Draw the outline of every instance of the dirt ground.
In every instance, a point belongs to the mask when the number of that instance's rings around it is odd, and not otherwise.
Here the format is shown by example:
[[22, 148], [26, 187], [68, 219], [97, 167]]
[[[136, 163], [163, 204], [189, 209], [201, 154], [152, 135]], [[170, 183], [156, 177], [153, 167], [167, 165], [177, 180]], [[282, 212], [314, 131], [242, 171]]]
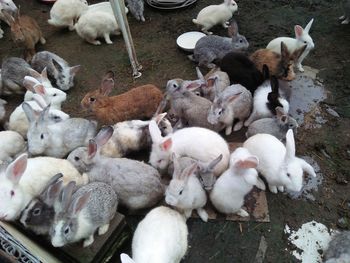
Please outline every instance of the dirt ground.
[[[267, 193], [271, 222], [267, 223], [215, 221], [204, 223], [197, 219], [189, 219], [189, 250], [183, 262], [193, 263], [204, 262], [254, 262], [261, 237], [266, 237], [267, 249], [264, 262], [297, 262], [289, 253], [290, 248], [283, 232], [285, 224], [298, 229], [303, 223], [313, 220], [320, 222], [331, 228], [350, 228], [350, 198], [349, 194], [350, 166], [350, 66], [350, 25], [340, 25], [337, 19], [342, 13], [340, 0], [301, 0], [297, 1], [279, 0], [269, 1], [252, 0], [238, 1], [239, 13], [234, 15], [238, 22], [241, 34], [245, 35], [250, 43], [250, 52], [263, 47], [276, 36], [292, 36], [294, 23], [304, 25], [312, 18], [316, 19], [310, 32], [316, 46], [303, 63], [320, 70], [319, 75], [329, 93], [327, 99], [320, 105], [322, 117], [328, 121], [321, 128], [309, 129], [304, 124], [300, 127], [297, 138], [297, 155], [309, 155], [320, 165], [324, 178], [323, 182], [315, 196], [316, 201], [294, 200], [286, 195]], [[139, 23], [129, 15], [129, 22], [139, 60], [144, 69], [142, 77], [136, 80], [132, 78], [127, 53], [121, 36], [113, 37], [114, 45], [93, 46], [80, 39], [75, 32], [53, 28], [46, 23], [50, 7], [33, 0], [15, 0], [16, 4], [20, 5], [22, 13], [36, 17], [47, 40], [47, 44], [38, 46], [38, 50], [49, 50], [66, 59], [72, 65], [79, 64], [83, 66], [76, 78], [76, 86], [68, 92], [68, 99], [63, 108], [72, 116], [85, 117], [80, 107], [80, 101], [86, 92], [97, 87], [102, 76], [108, 69], [117, 73], [117, 88], [113, 94], [119, 93], [129, 88], [148, 83], [152, 83], [164, 88], [166, 81], [173, 78], [195, 79], [195, 65], [187, 59], [186, 53], [178, 49], [175, 42], [177, 36], [184, 32], [197, 30], [191, 21], [202, 8], [217, 1], [202, 0], [186, 9], [169, 12], [156, 10], [146, 5], [145, 10], [146, 23]], [[0, 59], [10, 56], [20, 56], [22, 52], [11, 43], [9, 27], [2, 26], [6, 34], [0, 41]], [[127, 221], [134, 230], [141, 217], [128, 217]], [[21, 98], [8, 98], [10, 110], [19, 102]], [[339, 113], [340, 117], [335, 117], [325, 111], [328, 106]], [[220, 27], [213, 28], [215, 34], [226, 35], [226, 31]], [[234, 137], [244, 141], [243, 131]], [[131, 249], [128, 244], [125, 251]], [[88, 1], [93, 4], [98, 1]], [[315, 121], [311, 116], [310, 121]]]

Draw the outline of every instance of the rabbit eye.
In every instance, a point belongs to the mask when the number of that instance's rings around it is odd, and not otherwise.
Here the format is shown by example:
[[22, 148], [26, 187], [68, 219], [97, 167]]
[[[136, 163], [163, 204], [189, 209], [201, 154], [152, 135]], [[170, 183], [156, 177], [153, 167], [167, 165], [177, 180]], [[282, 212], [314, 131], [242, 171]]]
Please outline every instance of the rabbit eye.
[[304, 41], [304, 44], [307, 44], [307, 41]]
[[242, 43], [243, 41], [241, 38], [239, 42]]
[[42, 133], [40, 136], [41, 139], [44, 139], [44, 135]]
[[33, 211], [33, 215], [37, 216], [40, 215], [41, 211], [39, 208], [37, 208]]
[[173, 87], [176, 88], [178, 86], [175, 84], [173, 84]]
[[90, 102], [94, 102], [96, 99], [92, 97], [90, 97]]
[[58, 95], [56, 93], [52, 95], [54, 96], [54, 97]]
[[68, 227], [66, 227], [64, 231], [64, 235], [65, 233], [66, 235], [70, 232], [70, 228]]
[[75, 161], [79, 161], [81, 159], [77, 156], [75, 156], [74, 159]]
[[289, 127], [292, 128], [295, 126], [293, 124], [289, 124]]
[[291, 176], [290, 173], [287, 173], [287, 176], [290, 177]]
[[179, 195], [182, 195], [183, 191], [182, 189], [179, 193]]
[[11, 197], [12, 197], [16, 194], [15, 193], [12, 189], [10, 192]]

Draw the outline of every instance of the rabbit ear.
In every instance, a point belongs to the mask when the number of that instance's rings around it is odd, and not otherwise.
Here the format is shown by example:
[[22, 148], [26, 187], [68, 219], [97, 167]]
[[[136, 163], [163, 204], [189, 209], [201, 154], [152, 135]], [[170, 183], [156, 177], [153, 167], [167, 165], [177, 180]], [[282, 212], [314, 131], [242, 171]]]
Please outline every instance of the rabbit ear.
[[63, 211], [67, 210], [71, 202], [71, 198], [75, 187], [76, 186], [76, 182], [75, 181], [71, 181], [61, 190], [59, 200], [60, 204], [61, 202], [62, 211]]
[[304, 29], [299, 25], [295, 25], [294, 29], [295, 31], [295, 35], [297, 39], [301, 37], [303, 35]]
[[35, 112], [29, 104], [25, 102], [22, 103], [22, 108], [30, 124], [31, 123], [32, 123], [36, 121], [37, 120], [37, 116]]
[[60, 180], [54, 183], [55, 184], [50, 185], [46, 193], [45, 192], [42, 198], [45, 203], [51, 206], [51, 205], [55, 204], [54, 203], [61, 191], [63, 186], [63, 182], [64, 181]]
[[222, 160], [223, 156], [221, 153], [220, 155], [209, 163], [208, 168], [210, 170], [214, 170], [215, 166]]
[[82, 67], [79, 65], [75, 65], [77, 66], [70, 67], [69, 71], [71, 75], [76, 75], [76, 72], [77, 74], [80, 69]]
[[92, 190], [91, 192], [91, 190], [87, 192], [75, 199], [72, 204], [72, 210], [71, 210], [73, 215], [77, 215], [87, 204], [91, 195]]
[[40, 81], [41, 79], [41, 74], [36, 71], [35, 70], [30, 68], [29, 71], [31, 76], [37, 80]]
[[295, 158], [295, 142], [292, 128], [287, 131], [286, 138], [286, 152], [285, 161], [288, 163], [290, 160]]
[[282, 61], [284, 61], [288, 59], [289, 59], [290, 54], [286, 45], [282, 40], [281, 45], [281, 57]]
[[33, 88], [35, 92], [36, 93], [42, 95], [42, 96], [46, 95], [46, 91], [45, 87], [41, 84], [36, 84]]
[[172, 145], [172, 140], [173, 139], [169, 138], [167, 139], [163, 142], [160, 144], [161, 149], [164, 151], [169, 151]]
[[305, 26], [304, 31], [307, 33], [309, 33], [309, 29], [310, 30], [313, 23], [314, 19], [312, 18], [309, 23]]
[[88, 158], [91, 159], [96, 155], [97, 151], [97, 145], [94, 139], [90, 139], [89, 141], [88, 148]]
[[25, 171], [27, 166], [27, 162], [28, 156], [25, 152], [24, 154], [22, 154], [18, 157], [11, 163], [8, 166], [5, 173], [7, 178], [15, 184], [18, 184], [22, 176]]
[[256, 168], [259, 163], [259, 161], [257, 157], [255, 156], [250, 156], [246, 158], [242, 160], [242, 159], [237, 160], [234, 165], [236, 167], [240, 169]]
[[41, 109], [43, 109], [48, 106], [46, 102], [42, 96], [38, 94], [33, 94], [33, 100], [38, 104]]
[[185, 180], [189, 180], [188, 179], [198, 168], [198, 164], [196, 163], [194, 163], [188, 167], [185, 168], [181, 174], [181, 179]]
[[233, 37], [237, 35], [238, 33], [238, 25], [236, 21], [234, 20], [233, 20], [228, 28], [228, 33], [229, 37]]
[[112, 71], [108, 71], [103, 78], [101, 82], [100, 91], [104, 96], [108, 96], [108, 95], [112, 90], [114, 87], [114, 73]]
[[263, 76], [265, 80], [270, 78], [270, 74], [268, 66], [265, 64], [264, 64], [262, 69], [263, 75]]
[[38, 84], [40, 84], [40, 82], [36, 79], [30, 76], [25, 76], [23, 82], [23, 86], [28, 90], [34, 93], [35, 92], [33, 87]]
[[[168, 96], [164, 95], [162, 100], [159, 104], [157, 109], [154, 115], [155, 117], [156, 115], [156, 118], [163, 112], [167, 105], [167, 97]], [[156, 121], [158, 124], [157, 120]]]
[[200, 88], [202, 84], [200, 81], [187, 81], [183, 83], [183, 88], [186, 90], [192, 91], [193, 90]]
[[52, 61], [53, 65], [56, 70], [57, 71], [62, 72], [63, 70], [62, 66], [54, 59], [52, 59]]
[[312, 176], [315, 177], [317, 176], [314, 170], [314, 168], [303, 159], [302, 158], [298, 158], [298, 160], [301, 166], [303, 171]]
[[128, 255], [124, 253], [123, 252], [120, 256], [121, 263], [135, 263], [135, 261], [128, 256]]
[[39, 195], [41, 196], [46, 192], [47, 192], [50, 187], [54, 184], [61, 178], [63, 177], [63, 174], [61, 173], [59, 173], [55, 175], [51, 178], [50, 179], [47, 183], [45, 188], [43, 189]]
[[47, 67], [46, 67], [42, 70], [41, 74], [41, 78], [44, 79], [48, 79], [47, 72]]
[[216, 85], [215, 85], [218, 78], [215, 74], [214, 76], [209, 77], [206, 82], [207, 85], [205, 86], [210, 87], [214, 87], [214, 90], [216, 90]]
[[114, 129], [113, 128], [112, 126], [104, 126], [106, 127], [102, 127], [94, 139], [98, 147], [100, 147], [107, 143], [107, 142], [111, 137], [113, 134]]
[[161, 141], [162, 139], [161, 132], [157, 124], [154, 120], [151, 120], [149, 124], [149, 130], [151, 138], [153, 143], [157, 143]]
[[205, 82], [205, 79], [202, 73], [199, 68], [200, 67], [196, 67], [196, 71], [198, 79]]
[[155, 116], [154, 120], [156, 121], [157, 125], [162, 121], [167, 114], [167, 112], [163, 113], [162, 113]]
[[307, 46], [308, 45], [303, 45], [302, 47], [294, 51], [291, 58], [294, 60], [297, 60], [302, 54], [305, 50]]
[[230, 103], [239, 97], [242, 92], [238, 92], [240, 93], [232, 94], [230, 95], [225, 98], [225, 103]]
[[7, 24], [11, 25], [15, 23], [15, 18], [6, 10], [1, 10], [2, 13], [4, 17]]
[[48, 105], [48, 106], [44, 108], [42, 112], [40, 114], [38, 121], [39, 124], [41, 124], [45, 123], [48, 119], [49, 117], [50, 105]]

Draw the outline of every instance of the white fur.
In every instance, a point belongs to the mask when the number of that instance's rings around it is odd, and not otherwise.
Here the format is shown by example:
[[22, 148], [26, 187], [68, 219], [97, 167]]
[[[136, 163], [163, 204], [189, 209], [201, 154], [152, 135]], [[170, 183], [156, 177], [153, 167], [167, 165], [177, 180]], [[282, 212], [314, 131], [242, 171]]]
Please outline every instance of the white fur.
[[174, 166], [178, 166], [174, 168], [174, 173], [165, 194], [165, 199], [166, 203], [170, 205], [178, 208], [184, 211], [185, 217], [188, 218], [191, 216], [193, 209], [196, 209], [198, 214], [203, 221], [207, 223], [208, 215], [203, 208], [206, 205], [207, 199], [206, 193], [202, 186], [193, 169], [191, 171], [191, 168], [197, 169], [197, 165], [192, 166], [188, 167], [181, 171], [178, 161], [174, 159]]
[[[58, 173], [62, 173], [64, 182], [66, 183], [73, 180], [78, 184], [84, 184], [88, 182], [87, 175], [82, 176], [69, 161], [50, 157], [38, 157], [34, 158], [28, 159], [26, 168], [18, 183], [13, 181], [8, 178], [9, 173], [9, 169], [4, 173], [0, 174], [0, 219], [6, 214], [8, 215], [4, 219], [7, 221], [15, 220], [19, 216], [21, 212], [32, 199], [33, 197], [38, 195], [46, 186], [50, 178], [51, 178]], [[21, 154], [12, 164], [21, 158], [24, 158], [25, 154]], [[14, 195], [12, 198], [9, 191], [14, 190]]]
[[[235, 213], [239, 214], [241, 216], [247, 216], [249, 215], [242, 207], [244, 203], [244, 197], [252, 190], [254, 185], [265, 191], [265, 187], [262, 181], [258, 178], [258, 174], [255, 168], [258, 163], [258, 159], [249, 153], [246, 149], [239, 147], [231, 155], [230, 166], [217, 180], [210, 194], [210, 199], [215, 208], [222, 213], [228, 214]], [[239, 161], [246, 161], [248, 160], [252, 162], [251, 168], [243, 168], [240, 166]]]
[[302, 34], [298, 36], [296, 26], [295, 27], [295, 33], [296, 37], [295, 38], [285, 37], [279, 37], [275, 39], [274, 39], [270, 42], [269, 43], [266, 48], [271, 50], [279, 54], [280, 54], [281, 50], [281, 42], [283, 41], [286, 45], [290, 53], [292, 53], [296, 50], [302, 47], [306, 44], [307, 46], [305, 50], [298, 59], [295, 63], [299, 71], [304, 72], [304, 70], [301, 63], [308, 54], [315, 46], [313, 41], [310, 35], [309, 36], [309, 31], [312, 25], [313, 21], [313, 19], [310, 20], [310, 21], [304, 29], [302, 29]]
[[18, 133], [14, 131], [1, 131], [0, 134], [0, 162], [11, 162], [12, 160], [16, 155], [25, 151], [26, 145], [26, 144], [22, 136]]
[[[11, 14], [13, 14], [17, 12], [17, 7], [12, 0], [1, 0], [0, 3], [0, 10], [5, 10], [7, 11]], [[5, 17], [1, 11], [0, 12], [0, 20], [1, 20], [7, 23]], [[1, 28], [0, 30], [1, 32]]]
[[187, 238], [188, 234], [187, 226], [185, 222], [185, 218], [176, 211], [166, 207], [161, 206], [151, 210], [138, 225], [135, 231], [132, 242], [132, 247], [133, 261], [128, 261], [122, 260], [123, 263], [131, 262], [142, 263], [148, 262], [157, 263], [179, 263], [187, 250], [188, 242]]
[[259, 164], [257, 168], [258, 172], [262, 174], [266, 179], [268, 183], [270, 191], [277, 194], [277, 189], [282, 192], [284, 187], [292, 191], [300, 191], [303, 185], [303, 173], [304, 171], [313, 176], [317, 177], [312, 166], [302, 159], [295, 156], [295, 144], [292, 130], [288, 130], [286, 137], [286, 147], [274, 136], [267, 134], [258, 134], [251, 137], [244, 142], [243, 147], [249, 150], [250, 153], [256, 155], [259, 159]]
[[54, 26], [59, 27], [69, 27], [70, 31], [74, 29], [74, 21], [75, 21], [79, 18], [82, 13], [88, 9], [88, 4], [86, 0], [57, 0], [52, 7], [50, 11], [50, 18], [48, 21], [48, 23]]
[[235, 1], [233, 0], [224, 0], [224, 3], [217, 5], [211, 5], [204, 8], [198, 13], [197, 18], [192, 20], [192, 22], [202, 27], [201, 29], [204, 33], [211, 34], [213, 33], [211, 32], [207, 31], [215, 25], [220, 24], [225, 28], [229, 27], [228, 26], [227, 24], [230, 19], [231, 19], [234, 12], [237, 11], [238, 7]]
[[[34, 78], [29, 76], [24, 77], [24, 82], [31, 86], [34, 91], [36, 90], [36, 86], [40, 84], [44, 86], [43, 93], [40, 93], [43, 97], [46, 103], [51, 105], [51, 108], [59, 110], [61, 110], [61, 107], [62, 103], [66, 100], [67, 96], [67, 94], [63, 91], [59, 89], [55, 88], [53, 88], [49, 80], [45, 81], [45, 80], [41, 82]], [[33, 100], [33, 94], [37, 92], [32, 92], [31, 90], [27, 90], [24, 97], [24, 101], [29, 101]]]
[[95, 11], [93, 12], [87, 12], [83, 14], [75, 25], [75, 29], [78, 35], [85, 40], [91, 44], [99, 45], [102, 43], [99, 41], [95, 38], [103, 37], [108, 45], [114, 43], [110, 39], [110, 35], [120, 35], [120, 30], [115, 18], [114, 15], [103, 11]]
[[[166, 169], [170, 161], [171, 154], [174, 153], [181, 157], [182, 156], [186, 156], [205, 162], [211, 161], [221, 154], [223, 154], [223, 158], [215, 168], [213, 173], [218, 176], [227, 169], [229, 161], [229, 156], [230, 154], [227, 142], [217, 133], [208, 129], [196, 127], [185, 128], [178, 130], [164, 138], [162, 137], [159, 129], [155, 121], [151, 121], [149, 127], [152, 140], [152, 151], [150, 157], [150, 162], [152, 166], [161, 170]], [[169, 139], [171, 139], [172, 145], [169, 149], [165, 149], [161, 146]]]
[[[16, 107], [14, 111], [11, 114], [9, 118], [8, 129], [14, 131], [18, 132], [20, 134], [25, 138], [27, 138], [27, 132], [29, 128], [29, 122], [24, 111], [22, 107], [22, 103], [20, 105]], [[70, 116], [62, 111], [57, 109], [51, 109], [50, 108], [49, 113], [48, 123], [52, 124], [55, 123], [69, 119]], [[26, 101], [33, 109], [34, 111], [38, 112], [38, 113], [42, 111], [43, 109], [37, 102], [33, 101]]]
[[[114, 15], [111, 5], [109, 1], [105, 2], [104, 2], [93, 4], [88, 6], [88, 10], [85, 12], [95, 12], [100, 11], [105, 12], [109, 14]], [[125, 13], [127, 14], [129, 10], [125, 6]]]
[[[273, 117], [273, 113], [269, 110], [266, 104], [268, 101], [267, 96], [268, 98], [268, 94], [272, 91], [271, 85], [269, 80], [267, 80], [255, 90], [253, 100], [253, 110], [251, 114], [248, 119], [244, 122], [244, 126], [249, 126], [253, 121], [264, 118]], [[284, 113], [288, 115], [289, 109], [289, 102], [283, 98], [280, 97], [279, 100], [280, 103], [283, 107]]]

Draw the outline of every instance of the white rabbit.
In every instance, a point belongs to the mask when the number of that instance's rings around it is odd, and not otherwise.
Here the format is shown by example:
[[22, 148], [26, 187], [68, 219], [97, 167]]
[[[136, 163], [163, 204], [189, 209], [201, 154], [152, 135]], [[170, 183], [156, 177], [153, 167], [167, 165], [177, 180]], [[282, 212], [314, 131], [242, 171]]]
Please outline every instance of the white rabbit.
[[86, 175], [81, 175], [69, 161], [50, 157], [40, 157], [27, 159], [27, 154], [22, 154], [8, 166], [5, 172], [0, 173], [0, 194], [1, 198], [0, 207], [0, 220], [11, 221], [16, 219], [31, 200], [41, 192], [47, 184], [50, 179], [58, 173], [62, 172], [64, 182], [66, 183], [72, 180], [76, 181], [79, 185], [88, 183], [88, 179]]
[[187, 237], [188, 235], [188, 229], [184, 217], [176, 211], [164, 206], [160, 206], [151, 210], [138, 225], [135, 231], [132, 242], [132, 250], [133, 260], [127, 254], [121, 254], [121, 263], [143, 263], [147, 262], [158, 263], [179, 263], [187, 251], [188, 243]]
[[[93, 12], [100, 11], [105, 12], [109, 14], [114, 15], [111, 5], [109, 1], [105, 1], [107, 2], [102, 2], [94, 4], [88, 6], [88, 10], [85, 12]], [[125, 7], [125, 13], [127, 14], [129, 10], [127, 9], [129, 8]]]
[[[23, 86], [25, 86], [27, 90], [27, 92], [25, 95], [25, 99], [23, 100], [30, 100], [30, 97], [26, 97], [28, 92], [28, 91], [32, 91], [32, 89], [31, 87], [37, 84], [41, 84], [46, 88], [48, 89], [53, 88], [53, 87], [50, 80], [49, 79], [47, 73], [47, 69], [46, 67], [41, 70], [41, 73], [40, 73], [35, 70], [30, 68], [29, 71], [30, 75], [24, 77], [23, 82]], [[26, 80], [27, 77], [27, 82]]]
[[244, 142], [243, 147], [249, 150], [249, 152], [255, 155], [259, 158], [259, 164], [257, 168], [258, 172], [264, 176], [271, 192], [276, 193], [279, 191], [283, 192], [285, 187], [291, 191], [300, 191], [303, 185], [303, 173], [304, 171], [316, 178], [316, 174], [312, 166], [310, 165], [304, 160], [295, 156], [295, 144], [293, 132], [290, 128], [286, 135], [286, 146], [275, 137], [269, 134], [258, 134], [251, 137]]
[[187, 156], [204, 162], [208, 162], [213, 160], [221, 154], [223, 155], [222, 160], [215, 166], [214, 174], [218, 176], [227, 169], [229, 161], [229, 156], [230, 154], [227, 142], [217, 133], [208, 129], [196, 127], [185, 128], [178, 130], [171, 134], [165, 137], [161, 137], [161, 133], [155, 121], [152, 120], [149, 125], [150, 134], [153, 142], [150, 157], [150, 161], [151, 165], [158, 169], [163, 170], [167, 168], [170, 162], [171, 154], [175, 153], [179, 156]]
[[97, 124], [95, 121], [91, 121], [81, 118], [71, 118], [52, 124], [48, 123], [50, 106], [47, 106], [40, 114], [39, 118], [36, 118], [35, 113], [29, 104], [23, 102], [22, 106], [30, 124], [27, 134], [28, 142], [28, 152], [33, 155], [45, 155], [60, 158], [67, 156], [71, 151], [78, 147], [87, 145], [90, 139], [95, 136]]
[[23, 83], [27, 90], [24, 97], [24, 101], [29, 101], [33, 100], [33, 94], [37, 93], [41, 95], [47, 104], [50, 104], [52, 109], [62, 110], [61, 109], [61, 104], [66, 100], [67, 94], [64, 92], [58, 89], [54, 88], [53, 87], [49, 88], [42, 83], [38, 81], [34, 78], [29, 76], [26, 76]]
[[227, 28], [229, 23], [228, 21], [232, 18], [233, 13], [238, 10], [238, 6], [234, 0], [224, 0], [224, 3], [217, 5], [211, 5], [204, 8], [198, 13], [197, 18], [192, 20], [193, 23], [200, 26], [202, 31], [207, 34], [212, 34], [212, 32], [207, 31], [215, 25], [220, 24], [225, 28]]
[[[19, 133], [25, 138], [27, 138], [27, 134], [29, 127], [29, 121], [22, 106], [26, 103], [32, 108], [35, 117], [37, 118], [39, 115], [47, 105], [44, 99], [38, 94], [33, 94], [33, 101], [27, 101], [19, 105], [11, 114], [9, 118], [8, 129]], [[47, 123], [52, 124], [63, 121], [69, 119], [70, 116], [62, 111], [57, 109], [50, 109], [48, 113]]]
[[83, 246], [86, 247], [90, 245], [94, 242], [94, 233], [98, 228], [98, 234], [101, 235], [105, 234], [108, 230], [110, 221], [112, 220], [116, 212], [118, 204], [118, 199], [116, 194], [112, 187], [108, 184], [100, 182], [93, 182], [86, 185], [82, 186], [69, 197], [67, 202], [64, 203], [65, 207], [61, 213], [57, 213], [50, 231], [51, 238], [51, 242], [54, 247], [61, 247], [66, 245], [84, 239]]
[[[2, 122], [6, 114], [5, 106], [7, 103], [8, 102], [2, 99], [0, 99], [0, 123]], [[1, 83], [1, 78], [0, 81]]]
[[[214, 100], [207, 117], [209, 123], [214, 124], [223, 123], [225, 127], [225, 134], [230, 136], [232, 129], [236, 131], [240, 130], [243, 126], [244, 121], [249, 115], [251, 111], [252, 105], [252, 94], [246, 88], [239, 84], [233, 84], [225, 89], [221, 93], [215, 92], [217, 93]], [[238, 122], [233, 126], [234, 120], [238, 118]]]
[[113, 14], [111, 14], [101, 11], [95, 11], [93, 12], [87, 12], [82, 15], [74, 26], [76, 31], [78, 35], [89, 43], [95, 45], [100, 45], [101, 42], [95, 38], [104, 37], [106, 44], [114, 44], [110, 39], [110, 34], [115, 35], [120, 35], [120, 30], [118, 25], [116, 19]]
[[88, 4], [86, 0], [57, 0], [52, 7], [50, 11], [50, 18], [48, 21], [48, 23], [54, 26], [59, 27], [67, 27], [68, 25], [70, 31], [74, 30], [74, 22], [80, 17], [82, 13], [88, 10]]
[[[125, 121], [116, 123], [113, 127], [114, 131], [112, 137], [108, 140], [106, 144], [102, 146], [101, 150], [101, 154], [108, 157], [121, 157], [133, 151], [139, 151], [148, 147], [152, 144], [148, 129], [149, 121], [135, 120]], [[171, 124], [165, 117], [166, 113], [162, 113], [154, 117], [164, 136], [165, 136], [172, 132], [172, 128]]]
[[[5, 21], [3, 22], [8, 23], [7, 18], [6, 20], [5, 16], [2, 11], [4, 10], [5, 11], [11, 15], [15, 15], [16, 14], [18, 9], [17, 7], [12, 0], [0, 0], [0, 20]], [[0, 40], [3, 36], [3, 31], [0, 26]]]
[[304, 52], [300, 55], [298, 59], [295, 63], [296, 66], [300, 72], [304, 72], [304, 70], [301, 63], [312, 49], [315, 47], [314, 43], [310, 35], [309, 34], [310, 29], [314, 20], [315, 19], [311, 19], [304, 29], [299, 25], [295, 25], [294, 29], [295, 31], [295, 38], [285, 37], [280, 37], [276, 38], [269, 42], [269, 43], [266, 48], [271, 50], [279, 54], [280, 54], [281, 50], [280, 48], [281, 46], [281, 42], [285, 43], [290, 53], [292, 53], [306, 44], [306, 48]]
[[[284, 114], [288, 114], [289, 110], [289, 103], [286, 99], [281, 97], [279, 91], [279, 86], [278, 79], [272, 75], [269, 80], [267, 80], [256, 89], [254, 93], [253, 102], [253, 110], [248, 119], [243, 123], [246, 127], [250, 125], [253, 121], [264, 118], [276, 116], [276, 107], [282, 107]], [[264, 66], [264, 74], [266, 75], [269, 73], [265, 73], [269, 70]]]
[[210, 194], [210, 199], [212, 203], [219, 212], [227, 214], [235, 213], [243, 217], [250, 216], [242, 207], [244, 203], [244, 197], [252, 190], [254, 185], [260, 189], [265, 190], [265, 185], [258, 177], [258, 173], [255, 168], [256, 168], [259, 162], [258, 158], [249, 153], [247, 149], [239, 147], [231, 154], [230, 161], [230, 168], [222, 174], [217, 180]]
[[182, 170], [177, 156], [173, 154], [174, 171], [172, 179], [169, 184], [166, 190], [165, 197], [166, 203], [179, 209], [184, 212], [186, 218], [190, 217], [194, 208], [200, 217], [204, 222], [208, 222], [208, 216], [207, 212], [202, 208], [206, 205], [207, 199], [206, 193], [201, 184], [195, 173], [197, 169], [197, 164], [195, 163], [189, 166]]
[[10, 162], [14, 159], [13, 158], [17, 156], [17, 154], [24, 152], [26, 148], [26, 144], [22, 136], [18, 133], [14, 131], [1, 131], [0, 134], [0, 162]]

